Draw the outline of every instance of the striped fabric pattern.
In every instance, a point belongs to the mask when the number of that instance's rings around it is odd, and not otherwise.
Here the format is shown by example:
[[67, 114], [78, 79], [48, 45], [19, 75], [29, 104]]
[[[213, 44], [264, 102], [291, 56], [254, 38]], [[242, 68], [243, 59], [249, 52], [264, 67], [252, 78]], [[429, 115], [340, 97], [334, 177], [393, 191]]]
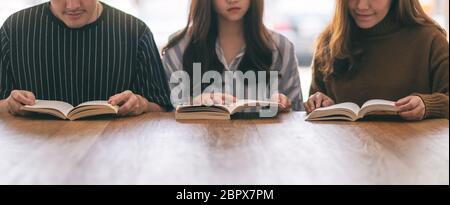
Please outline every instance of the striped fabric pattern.
[[0, 99], [6, 99], [12, 90], [25, 90], [33, 92], [38, 99], [65, 101], [75, 106], [87, 101], [100, 100], [106, 100], [110, 97], [126, 90], [130, 90], [167, 109], [171, 109], [170, 94], [160, 56], [151, 31], [143, 22], [134, 17], [103, 3], [104, 9], [98, 20], [79, 29], [73, 29], [66, 27], [64, 23], [54, 16], [50, 9], [50, 3], [45, 3], [18, 12], [9, 17], [0, 30]]

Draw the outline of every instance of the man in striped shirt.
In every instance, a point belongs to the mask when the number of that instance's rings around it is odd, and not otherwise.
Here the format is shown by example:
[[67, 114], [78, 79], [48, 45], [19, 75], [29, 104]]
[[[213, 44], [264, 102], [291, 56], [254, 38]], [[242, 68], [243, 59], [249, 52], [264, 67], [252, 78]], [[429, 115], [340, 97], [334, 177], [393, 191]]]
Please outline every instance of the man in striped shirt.
[[143, 113], [168, 110], [172, 109], [169, 89], [160, 57], [151, 32], [142, 21], [97, 0], [51, 0], [51, 1], [16, 13], [9, 17], [0, 30], [0, 106], [6, 107], [12, 115], [23, 115], [21, 107], [34, 104], [36, 99], [65, 101], [75, 106], [87, 101], [102, 100], [109, 100], [110, 104], [120, 106], [119, 114], [123, 116], [138, 115]]

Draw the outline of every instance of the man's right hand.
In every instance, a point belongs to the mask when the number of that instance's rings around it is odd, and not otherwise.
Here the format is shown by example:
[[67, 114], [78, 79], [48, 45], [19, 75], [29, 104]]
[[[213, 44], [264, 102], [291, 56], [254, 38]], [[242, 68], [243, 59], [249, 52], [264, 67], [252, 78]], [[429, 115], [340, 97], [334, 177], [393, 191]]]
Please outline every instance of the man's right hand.
[[32, 92], [20, 90], [15, 90], [13, 91], [12, 91], [9, 97], [3, 102], [5, 105], [10, 114], [23, 116], [27, 113], [23, 111], [22, 112], [22, 107], [29, 105], [31, 106], [35, 104], [36, 98], [35, 100], [35, 96]]

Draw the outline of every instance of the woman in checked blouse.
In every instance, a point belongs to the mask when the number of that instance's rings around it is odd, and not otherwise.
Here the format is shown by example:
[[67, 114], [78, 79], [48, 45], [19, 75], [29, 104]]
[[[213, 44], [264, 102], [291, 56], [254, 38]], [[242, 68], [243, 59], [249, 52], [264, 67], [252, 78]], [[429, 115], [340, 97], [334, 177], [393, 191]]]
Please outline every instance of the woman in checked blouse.
[[[213, 0], [209, 1], [193, 0], [191, 6], [187, 27], [173, 36], [163, 51], [163, 62], [169, 82], [174, 73], [178, 71], [184, 71], [188, 73], [192, 81], [194, 63], [201, 63], [201, 75], [211, 70], [222, 74], [226, 71], [241, 71], [245, 73], [249, 71], [262, 72], [278, 71], [278, 90], [267, 97], [280, 103], [283, 111], [302, 110], [302, 98], [298, 66], [293, 44], [283, 36], [267, 29], [264, 25], [263, 20], [264, 0]], [[203, 94], [191, 97], [204, 103], [224, 103], [228, 100], [232, 101], [239, 100], [235, 92], [227, 92], [211, 94], [203, 91], [205, 87], [201, 85]], [[180, 83], [169, 83], [172, 89], [180, 85]], [[174, 106], [185, 102], [171, 100]], [[199, 85], [190, 84], [191, 88]], [[251, 99], [249, 94], [244, 99]], [[239, 85], [245, 86], [245, 82]]]

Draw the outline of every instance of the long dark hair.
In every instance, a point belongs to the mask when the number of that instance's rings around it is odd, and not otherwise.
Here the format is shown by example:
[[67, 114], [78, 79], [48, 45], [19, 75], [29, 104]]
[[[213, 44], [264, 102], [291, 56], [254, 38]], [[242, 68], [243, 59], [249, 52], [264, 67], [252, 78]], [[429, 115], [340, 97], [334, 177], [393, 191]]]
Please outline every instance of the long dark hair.
[[[220, 61], [215, 50], [215, 45], [218, 35], [218, 15], [214, 8], [213, 0], [191, 0], [190, 12], [187, 25], [183, 31], [170, 40], [167, 46], [163, 50], [163, 54], [168, 49], [173, 47], [183, 39], [186, 35], [190, 36], [190, 41], [183, 55], [183, 69], [190, 75], [192, 81], [193, 71], [193, 63], [202, 63], [202, 74], [208, 71], [216, 71], [220, 73], [225, 72], [225, 67]], [[269, 71], [272, 64], [272, 39], [269, 32], [263, 23], [264, 4], [264, 0], [251, 0], [250, 8], [244, 17], [244, 37], [246, 44], [246, 51], [240, 64], [238, 70], [243, 72], [252, 71]]]

